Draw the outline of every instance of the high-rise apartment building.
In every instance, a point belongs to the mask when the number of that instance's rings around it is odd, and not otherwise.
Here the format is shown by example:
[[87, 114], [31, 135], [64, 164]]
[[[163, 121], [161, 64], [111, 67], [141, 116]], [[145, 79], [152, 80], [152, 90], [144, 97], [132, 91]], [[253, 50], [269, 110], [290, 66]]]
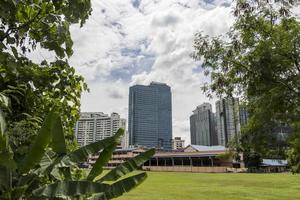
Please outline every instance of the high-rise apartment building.
[[110, 116], [101, 112], [84, 112], [80, 114], [80, 119], [77, 121], [75, 129], [75, 133], [77, 140], [77, 141], [80, 146], [84, 146], [91, 143], [113, 136], [117, 131], [120, 128], [124, 128], [122, 129], [126, 130], [126, 119], [122, 119], [118, 113], [112, 113]]
[[218, 145], [217, 132], [216, 134], [215, 125], [215, 116], [213, 112], [212, 111], [212, 105], [208, 103], [203, 103], [194, 110], [192, 115], [190, 117], [190, 128], [191, 140], [191, 144], [198, 145], [211, 146]]
[[184, 147], [185, 140], [181, 139], [181, 137], [175, 137], [172, 141], [172, 149], [175, 150], [183, 149]]
[[124, 148], [128, 148], [129, 146], [129, 134], [127, 130], [126, 132], [125, 130], [124, 135], [121, 142], [121, 146], [124, 150]]
[[217, 101], [216, 104], [216, 116], [217, 126], [218, 144], [223, 146], [227, 145], [229, 141], [240, 134], [240, 125], [239, 106], [238, 99], [234, 98], [224, 98], [222, 99]]
[[152, 82], [149, 86], [141, 85], [135, 85], [129, 88], [129, 115], [128, 119], [129, 125], [129, 145], [152, 147], [169, 150], [172, 148], [171, 142], [172, 138], [172, 109], [171, 90], [169, 86], [163, 83]]

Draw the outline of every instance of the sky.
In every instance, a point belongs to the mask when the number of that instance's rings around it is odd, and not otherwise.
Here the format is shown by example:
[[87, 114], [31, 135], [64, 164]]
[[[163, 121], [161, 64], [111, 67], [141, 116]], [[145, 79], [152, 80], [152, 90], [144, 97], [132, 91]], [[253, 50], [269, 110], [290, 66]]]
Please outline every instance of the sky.
[[180, 136], [186, 140], [186, 144], [190, 143], [189, 117], [198, 104], [209, 102], [214, 104], [214, 100], [207, 99], [201, 90], [201, 86], [208, 81], [200, 67], [201, 63], [192, 59], [190, 55], [193, 51], [193, 44], [194, 34], [199, 31], [212, 36], [220, 35], [228, 31], [233, 20], [230, 0], [116, 0], [106, 1], [92, 0], [92, 14], [86, 23], [81, 29], [78, 25], [71, 25], [71, 33], [74, 44], [74, 53], [70, 60], [70, 64], [76, 68], [78, 74], [83, 75], [91, 92], [82, 94], [81, 111], [110, 113], [115, 112], [119, 113], [122, 118], [128, 118], [128, 99], [129, 87], [135, 84], [148, 84], [152, 81], [167, 83], [172, 89], [172, 109], [173, 137]]

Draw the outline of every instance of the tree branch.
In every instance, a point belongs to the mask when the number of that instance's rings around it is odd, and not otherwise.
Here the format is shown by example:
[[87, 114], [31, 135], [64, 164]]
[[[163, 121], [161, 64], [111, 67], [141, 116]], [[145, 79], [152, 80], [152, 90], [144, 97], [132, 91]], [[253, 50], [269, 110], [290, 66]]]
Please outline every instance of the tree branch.
[[13, 32], [24, 28], [28, 26], [34, 22], [40, 14], [42, 10], [43, 9], [39, 9], [39, 12], [31, 19], [25, 23], [18, 27], [8, 28], [8, 29], [5, 34], [4, 36], [0, 37], [0, 42], [2, 42]]

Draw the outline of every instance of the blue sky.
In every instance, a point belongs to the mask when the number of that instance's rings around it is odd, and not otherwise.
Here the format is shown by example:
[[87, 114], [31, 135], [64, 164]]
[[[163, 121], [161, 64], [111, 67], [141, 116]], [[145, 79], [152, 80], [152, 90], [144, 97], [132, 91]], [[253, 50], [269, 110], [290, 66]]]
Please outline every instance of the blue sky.
[[190, 143], [189, 136], [189, 117], [196, 106], [208, 100], [202, 92], [200, 88], [207, 79], [199, 67], [201, 63], [193, 61], [189, 56], [193, 49], [193, 36], [199, 30], [211, 36], [223, 34], [229, 29], [233, 19], [230, 6], [231, 1], [224, 0], [117, 0], [106, 1], [92, 0], [93, 14], [82, 29], [77, 25], [71, 26], [71, 31], [74, 42], [74, 54], [69, 61], [76, 68], [77, 72], [85, 77], [91, 91], [83, 94], [81, 111], [101, 111], [107, 113], [116, 112], [120, 113], [122, 117], [127, 118], [128, 96], [128, 90], [131, 85], [138, 84], [148, 84], [152, 81], [164, 82], [171, 86], [172, 90], [173, 118], [173, 136], [180, 136], [186, 139], [186, 144]]

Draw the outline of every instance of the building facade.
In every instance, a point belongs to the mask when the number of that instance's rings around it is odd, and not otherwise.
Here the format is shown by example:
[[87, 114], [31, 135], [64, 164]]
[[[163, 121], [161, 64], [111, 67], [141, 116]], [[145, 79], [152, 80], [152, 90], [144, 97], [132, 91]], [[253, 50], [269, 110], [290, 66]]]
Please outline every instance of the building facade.
[[218, 144], [217, 134], [215, 128], [215, 116], [213, 112], [212, 111], [212, 105], [208, 103], [203, 103], [194, 110], [192, 115], [190, 117], [190, 126], [191, 144], [196, 145], [213, 146]]
[[149, 86], [141, 85], [137, 85], [130, 87], [129, 92], [128, 130], [129, 130], [129, 145], [134, 146], [144, 146], [149, 148], [154, 147], [160, 149], [172, 150], [171, 142], [172, 138], [172, 109], [171, 90], [169, 86], [163, 83], [152, 82]]
[[223, 146], [227, 145], [229, 141], [236, 137], [240, 134], [240, 123], [239, 106], [238, 99], [234, 98], [224, 98], [222, 99], [217, 101], [216, 104], [216, 118], [217, 126], [218, 144]]
[[122, 136], [121, 146], [124, 150], [124, 148], [129, 148], [129, 135], [128, 131], [125, 131], [124, 134], [123, 138]]
[[249, 112], [247, 110], [246, 106], [244, 106], [240, 105], [239, 108], [239, 113], [240, 123], [241, 127], [247, 124], [247, 123], [249, 119]]
[[184, 147], [185, 140], [181, 139], [181, 137], [175, 137], [172, 141], [172, 149], [175, 150], [183, 149], [185, 146]]
[[118, 113], [112, 113], [110, 116], [101, 112], [84, 112], [80, 114], [80, 118], [77, 122], [75, 128], [75, 133], [77, 140], [77, 141], [80, 146], [84, 146], [91, 143], [113, 136], [117, 131], [120, 128], [124, 128], [122, 129], [126, 130], [126, 119], [122, 119]]

